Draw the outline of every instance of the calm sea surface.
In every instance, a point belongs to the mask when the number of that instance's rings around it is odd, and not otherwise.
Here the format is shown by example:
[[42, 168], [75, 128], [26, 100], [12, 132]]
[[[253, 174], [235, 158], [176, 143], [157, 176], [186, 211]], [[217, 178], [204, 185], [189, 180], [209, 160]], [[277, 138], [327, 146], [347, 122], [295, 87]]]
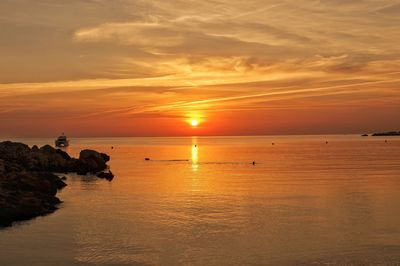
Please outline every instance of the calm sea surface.
[[[0, 265], [216, 265], [400, 265], [400, 137], [386, 138], [350, 136], [279, 136], [271, 137], [126, 138], [74, 139], [67, 151], [75, 156], [85, 147], [111, 154], [110, 166], [116, 177], [112, 182], [89, 177], [68, 176], [68, 186], [58, 194], [63, 203], [55, 213], [0, 230]], [[53, 139], [17, 139], [31, 145], [53, 143]], [[144, 157], [150, 157], [152, 161], [145, 161]]]

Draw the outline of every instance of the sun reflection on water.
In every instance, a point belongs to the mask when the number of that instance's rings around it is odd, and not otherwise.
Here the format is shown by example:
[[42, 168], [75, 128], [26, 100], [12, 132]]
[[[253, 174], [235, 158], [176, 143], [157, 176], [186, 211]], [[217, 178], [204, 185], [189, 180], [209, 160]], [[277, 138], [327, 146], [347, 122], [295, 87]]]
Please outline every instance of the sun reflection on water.
[[198, 163], [198, 153], [197, 138], [195, 137], [193, 137], [192, 140], [191, 158], [192, 166], [192, 171], [197, 171], [199, 166]]

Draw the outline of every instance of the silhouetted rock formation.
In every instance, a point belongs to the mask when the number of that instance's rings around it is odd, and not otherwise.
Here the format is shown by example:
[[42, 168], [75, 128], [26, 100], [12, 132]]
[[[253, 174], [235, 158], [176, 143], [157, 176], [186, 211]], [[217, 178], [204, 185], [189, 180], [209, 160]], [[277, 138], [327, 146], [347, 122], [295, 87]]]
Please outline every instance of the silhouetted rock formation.
[[44, 173], [20, 171], [16, 172], [0, 173], [0, 226], [9, 226], [13, 221], [29, 219], [40, 215], [44, 215], [52, 212], [57, 209], [57, 206], [61, 201], [55, 196], [58, 190], [62, 188], [66, 185], [59, 177], [51, 173]]
[[83, 174], [91, 173], [96, 175], [100, 178], [104, 178], [111, 181], [114, 176], [111, 172], [102, 173], [107, 167], [106, 163], [111, 159], [108, 155], [91, 150], [85, 150], [81, 151], [79, 158], [72, 158], [65, 152], [47, 145], [40, 148], [34, 145], [31, 149], [27, 144], [6, 141], [0, 143], [0, 226], [9, 226], [13, 221], [24, 220], [50, 213], [57, 209], [57, 205], [61, 202], [56, 196], [57, 191], [67, 185], [63, 182], [66, 178], [56, 176], [53, 172], [65, 173], [72, 172]]
[[92, 173], [96, 173], [100, 171], [102, 171], [107, 168], [106, 162], [110, 160], [109, 156], [103, 153], [99, 153], [93, 150], [82, 150], [80, 153], [79, 159], [77, 161], [73, 162], [72, 167], [73, 171], [78, 172], [82, 174], [85, 174], [89, 172]]
[[393, 131], [391, 132], [375, 133], [371, 135], [373, 136], [400, 136], [400, 131], [396, 132], [397, 131]]
[[106, 163], [111, 159], [108, 155], [91, 150], [82, 150], [78, 159], [72, 158], [65, 152], [59, 149], [55, 149], [49, 145], [45, 145], [39, 149], [36, 145], [31, 148], [25, 144], [6, 141], [0, 143], [0, 159], [10, 162], [13, 162], [20, 166], [24, 169], [30, 171], [66, 172], [75, 172], [84, 175], [88, 173], [96, 173], [105, 170], [107, 167]]

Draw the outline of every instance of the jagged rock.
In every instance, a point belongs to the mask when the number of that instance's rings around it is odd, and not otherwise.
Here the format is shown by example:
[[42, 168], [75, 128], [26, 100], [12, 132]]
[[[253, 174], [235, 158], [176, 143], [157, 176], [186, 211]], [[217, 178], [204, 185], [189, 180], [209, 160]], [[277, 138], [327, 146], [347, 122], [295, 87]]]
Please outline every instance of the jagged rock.
[[30, 191], [16, 190], [10, 191], [0, 189], [0, 226], [7, 226], [11, 225], [13, 221], [25, 220], [30, 219], [34, 217], [47, 214], [52, 212], [57, 209], [57, 205], [61, 202], [57, 197], [51, 195]]
[[61, 201], [55, 196], [58, 190], [66, 186], [66, 184], [57, 176], [51, 173], [43, 173], [22, 171], [20, 172], [1, 173], [0, 178], [0, 226], [9, 226], [13, 221], [30, 219], [36, 216], [47, 214], [57, 209], [57, 206]]
[[110, 157], [106, 154], [91, 150], [82, 150], [78, 159], [72, 158], [65, 152], [59, 149], [55, 149], [49, 145], [46, 145], [40, 148], [33, 146], [31, 150], [26, 144], [7, 141], [0, 143], [0, 159], [16, 162], [21, 167], [27, 170], [32, 171], [68, 172], [77, 172], [78, 174], [95, 173], [105, 170], [107, 167], [106, 163], [110, 160]]
[[103, 170], [107, 168], [106, 161], [107, 163], [110, 159], [108, 155], [92, 150], [91, 150], [85, 149], [87, 150], [82, 150], [80, 153], [79, 159], [79, 163], [76, 164], [80, 171], [81, 172], [86, 174], [88, 172], [95, 173]]
[[[29, 219], [41, 215], [47, 214], [57, 209], [57, 205], [61, 202], [56, 196], [57, 191], [66, 186], [65, 177], [60, 178], [52, 172], [64, 173], [75, 172], [79, 174], [97, 173], [107, 169], [106, 163], [111, 159], [108, 155], [91, 150], [83, 150], [80, 154], [79, 159], [72, 158], [65, 152], [47, 145], [39, 148], [36, 145], [31, 148], [26, 144], [6, 141], [0, 143], [0, 226], [9, 226], [13, 221]], [[97, 174], [99, 178], [104, 178], [111, 181], [114, 175], [110, 172]]]
[[56, 149], [56, 153], [60, 155], [61, 155], [61, 156], [63, 159], [68, 161], [72, 159], [71, 158], [68, 153], [65, 152], [60, 149]]

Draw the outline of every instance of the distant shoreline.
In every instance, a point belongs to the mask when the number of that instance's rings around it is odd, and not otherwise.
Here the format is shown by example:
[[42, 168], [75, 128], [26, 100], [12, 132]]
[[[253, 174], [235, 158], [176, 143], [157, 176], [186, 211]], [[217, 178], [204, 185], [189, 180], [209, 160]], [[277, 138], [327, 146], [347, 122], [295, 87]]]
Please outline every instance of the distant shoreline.
[[396, 132], [398, 131], [390, 131], [392, 132], [388, 132], [376, 133], [372, 134], [372, 136], [400, 136], [400, 131]]

